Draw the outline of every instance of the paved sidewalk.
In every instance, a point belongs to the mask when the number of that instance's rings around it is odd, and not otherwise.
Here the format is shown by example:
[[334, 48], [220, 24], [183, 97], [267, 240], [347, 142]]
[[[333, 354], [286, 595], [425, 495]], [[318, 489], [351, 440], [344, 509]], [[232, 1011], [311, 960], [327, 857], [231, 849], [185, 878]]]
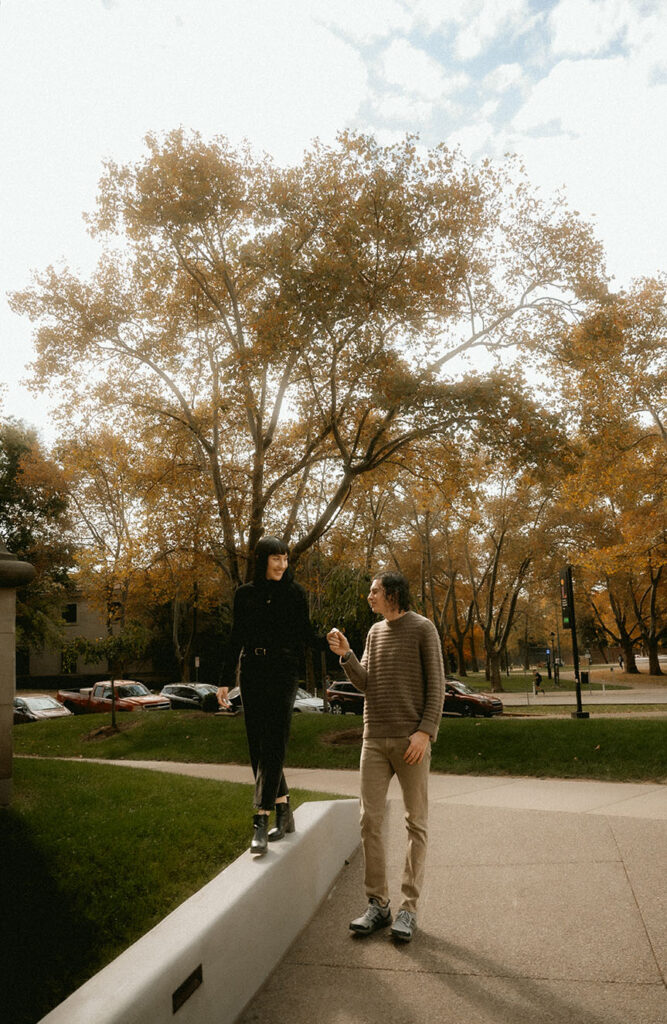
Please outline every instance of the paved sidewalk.
[[[427, 882], [420, 906], [418, 931], [411, 945], [397, 947], [385, 931], [364, 939], [349, 933], [348, 922], [364, 908], [361, 858], [358, 853], [342, 871], [328, 898], [240, 1019], [241, 1024], [530, 1024], [666, 1024], [667, 1003], [667, 786], [559, 780], [431, 775], [431, 828]], [[357, 772], [288, 769], [290, 786], [358, 796]], [[399, 789], [390, 788], [388, 828], [393, 906], [397, 909], [404, 839]], [[250, 769], [240, 766], [169, 765], [137, 761], [137, 766], [249, 782]]]
[[[667, 687], [636, 687], [619, 690], [610, 689], [600, 690], [589, 690], [586, 685], [581, 688], [582, 705], [584, 709], [594, 712], [597, 705], [630, 705], [645, 704], [664, 705], [667, 712]], [[507, 692], [500, 695], [504, 705], [510, 707], [554, 705], [561, 706], [576, 706], [576, 691], [553, 688], [552, 683], [548, 681], [543, 683], [547, 688], [544, 693], [535, 694], [531, 691], [515, 692]], [[663, 712], [651, 712], [654, 714]]]

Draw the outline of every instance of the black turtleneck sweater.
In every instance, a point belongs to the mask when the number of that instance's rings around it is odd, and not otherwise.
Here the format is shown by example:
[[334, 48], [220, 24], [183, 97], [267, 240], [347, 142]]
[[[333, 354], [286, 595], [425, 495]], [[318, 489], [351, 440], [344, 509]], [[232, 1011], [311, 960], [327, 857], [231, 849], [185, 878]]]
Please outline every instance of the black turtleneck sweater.
[[310, 622], [306, 594], [303, 588], [291, 578], [278, 581], [267, 580], [261, 584], [253, 583], [246, 584], [237, 589], [234, 600], [233, 624], [220, 675], [220, 686], [234, 686], [236, 682], [236, 670], [241, 653], [251, 654], [257, 647], [269, 652], [269, 658], [281, 660], [288, 670], [302, 659], [305, 645], [323, 649], [325, 644], [314, 632]]

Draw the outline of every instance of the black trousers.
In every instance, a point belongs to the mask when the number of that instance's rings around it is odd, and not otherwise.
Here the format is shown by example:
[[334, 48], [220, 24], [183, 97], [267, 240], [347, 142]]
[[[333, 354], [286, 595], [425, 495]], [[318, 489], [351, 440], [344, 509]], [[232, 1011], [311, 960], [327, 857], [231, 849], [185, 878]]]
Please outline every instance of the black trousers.
[[255, 781], [254, 807], [267, 811], [273, 809], [277, 797], [288, 795], [288, 790], [283, 769], [298, 681], [296, 673], [297, 667], [292, 661], [262, 656], [244, 656], [242, 660], [240, 685], [250, 758]]

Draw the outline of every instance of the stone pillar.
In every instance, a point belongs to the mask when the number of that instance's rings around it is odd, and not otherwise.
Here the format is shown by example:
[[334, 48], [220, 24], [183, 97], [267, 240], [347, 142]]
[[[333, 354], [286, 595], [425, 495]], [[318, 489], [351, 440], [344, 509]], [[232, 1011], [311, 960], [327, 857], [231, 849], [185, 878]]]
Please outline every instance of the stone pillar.
[[10, 804], [12, 789], [12, 749], [13, 703], [15, 692], [15, 642], [16, 588], [29, 582], [35, 577], [35, 569], [30, 563], [18, 561], [7, 549], [0, 540], [0, 807]]

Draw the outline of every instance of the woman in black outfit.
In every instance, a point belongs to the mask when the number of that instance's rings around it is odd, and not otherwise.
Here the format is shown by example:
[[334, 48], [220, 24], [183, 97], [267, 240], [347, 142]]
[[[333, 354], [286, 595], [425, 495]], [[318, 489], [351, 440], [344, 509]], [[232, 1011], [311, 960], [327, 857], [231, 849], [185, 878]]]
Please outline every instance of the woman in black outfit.
[[[252, 852], [262, 856], [267, 850], [267, 841], [279, 840], [295, 829], [283, 767], [303, 652], [305, 645], [323, 647], [325, 643], [316, 637], [310, 624], [306, 594], [302, 587], [294, 581], [288, 565], [288, 547], [277, 537], [266, 537], [259, 541], [255, 551], [255, 567], [253, 581], [240, 587], [235, 594], [232, 631], [221, 674], [220, 700], [226, 698], [230, 686], [234, 686], [239, 656], [241, 660], [240, 683], [249, 751], [255, 782]], [[269, 813], [276, 806], [276, 826], [268, 831]]]

